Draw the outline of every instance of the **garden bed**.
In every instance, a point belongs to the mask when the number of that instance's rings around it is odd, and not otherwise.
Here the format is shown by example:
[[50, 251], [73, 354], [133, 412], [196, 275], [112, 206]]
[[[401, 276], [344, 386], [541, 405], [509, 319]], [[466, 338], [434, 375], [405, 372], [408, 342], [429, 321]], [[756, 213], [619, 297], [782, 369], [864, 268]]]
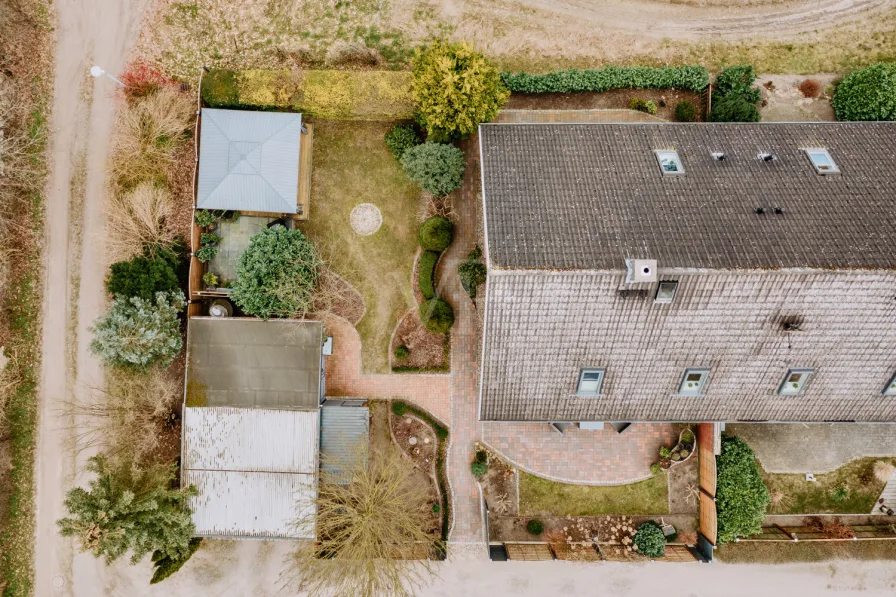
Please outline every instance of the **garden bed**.
[[679, 514], [686, 513], [696, 515], [698, 511], [699, 489], [699, 480], [698, 457], [694, 456], [679, 466], [675, 466], [667, 471], [669, 487], [669, 512]]
[[419, 469], [434, 477], [435, 471], [435, 461], [437, 449], [436, 437], [431, 427], [412, 414], [406, 414], [402, 416], [392, 415], [390, 421], [392, 436], [395, 442], [414, 464]]
[[631, 515], [660, 515], [668, 513], [668, 481], [666, 474], [658, 474], [646, 480], [625, 485], [609, 486], [590, 486], [559, 483], [523, 472], [519, 473], [520, 514], [532, 516], [550, 515], [565, 516]]
[[[390, 351], [393, 372], [444, 372], [449, 370], [449, 338], [447, 334], [435, 334], [426, 330], [419, 318], [417, 310], [413, 309], [402, 318], [393, 336]], [[394, 353], [399, 346], [405, 346], [409, 351], [407, 358], [399, 359]]]
[[[486, 449], [488, 453], [488, 470], [479, 480], [489, 511], [497, 515], [506, 516], [517, 516], [519, 511], [518, 494], [518, 481], [519, 475], [518, 471], [507, 463], [496, 454]], [[476, 448], [482, 448], [481, 444], [476, 443]]]
[[[532, 517], [501, 516], [489, 514], [489, 541], [534, 541], [575, 543], [590, 542], [597, 536], [601, 545], [624, 545], [623, 537], [632, 535], [639, 525], [649, 520], [660, 522], [660, 519], [676, 527], [678, 535], [674, 542], [693, 544], [696, 540], [696, 520], [691, 516], [566, 516], [554, 516], [536, 517], [543, 524], [543, 532], [535, 536], [528, 531], [527, 526]], [[626, 531], [630, 527], [632, 531]]]
[[635, 98], [654, 101], [658, 108], [656, 116], [665, 120], [675, 121], [674, 111], [678, 102], [685, 100], [692, 102], [696, 109], [698, 122], [704, 120], [705, 109], [701, 93], [669, 89], [618, 89], [604, 92], [546, 93], [513, 93], [503, 109], [530, 110], [582, 110], [605, 109], [628, 109], [630, 99]]
[[721, 561], [728, 563], [782, 564], [802, 562], [822, 562], [832, 560], [896, 560], [896, 540], [876, 540], [870, 541], [802, 542], [748, 542], [730, 543], [719, 546], [713, 556]]
[[873, 472], [874, 462], [880, 460], [896, 464], [896, 458], [862, 458], [829, 473], [817, 475], [815, 482], [806, 480], [805, 474], [789, 474], [767, 473], [761, 469], [762, 478], [772, 498], [772, 502], [768, 509], [768, 514], [822, 514], [826, 513], [843, 514], [869, 514], [885, 486], [885, 481], [875, 477]]

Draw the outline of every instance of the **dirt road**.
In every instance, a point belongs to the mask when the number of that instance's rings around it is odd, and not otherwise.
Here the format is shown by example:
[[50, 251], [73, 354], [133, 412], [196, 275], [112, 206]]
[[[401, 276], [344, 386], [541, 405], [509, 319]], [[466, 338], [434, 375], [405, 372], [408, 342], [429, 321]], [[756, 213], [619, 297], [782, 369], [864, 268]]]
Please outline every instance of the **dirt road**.
[[[103, 294], [104, 260], [97, 242], [103, 229], [102, 210], [105, 164], [114, 109], [113, 98], [116, 83], [105, 77], [86, 83], [93, 86], [92, 103], [79, 89], [94, 61], [113, 74], [121, 69], [127, 49], [136, 35], [140, 0], [60, 0], [54, 4], [58, 15], [52, 130], [50, 154], [51, 172], [47, 189], [46, 268], [40, 422], [37, 459], [37, 507], [35, 596], [97, 596], [95, 576], [104, 572], [90, 556], [74, 556], [71, 542], [58, 536], [55, 521], [63, 515], [63, 496], [74, 480], [75, 459], [65, 446], [73, 430], [63, 414], [62, 402], [100, 383], [103, 376], [99, 365], [87, 350], [90, 335], [87, 328], [102, 310], [105, 299]], [[86, 165], [80, 185], [77, 164], [82, 159]], [[71, 202], [83, 193], [83, 209]]]

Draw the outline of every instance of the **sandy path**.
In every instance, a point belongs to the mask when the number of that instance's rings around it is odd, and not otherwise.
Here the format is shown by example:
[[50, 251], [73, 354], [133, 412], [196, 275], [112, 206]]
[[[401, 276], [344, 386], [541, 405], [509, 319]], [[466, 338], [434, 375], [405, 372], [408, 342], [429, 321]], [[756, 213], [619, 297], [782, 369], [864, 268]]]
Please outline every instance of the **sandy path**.
[[[126, 50], [136, 35], [139, 0], [61, 0], [57, 2], [58, 32], [50, 155], [52, 167], [47, 190], [47, 232], [41, 406], [37, 461], [37, 527], [35, 553], [35, 595], [99, 595], [95, 582], [101, 568], [90, 556], [79, 556], [73, 561], [72, 543], [59, 537], [54, 521], [63, 515], [63, 496], [74, 479], [75, 459], [64, 447], [72, 431], [61, 414], [63, 401], [102, 381], [102, 369], [86, 349], [89, 342], [88, 326], [100, 314], [105, 300], [102, 285], [105, 269], [97, 242], [102, 230], [103, 185], [110, 128], [114, 114], [114, 83], [105, 77], [91, 82], [94, 86], [92, 106], [79, 97], [79, 87], [93, 60], [112, 73], [121, 70]], [[86, 156], [86, 194], [82, 221], [71, 221], [69, 212], [74, 159], [83, 152]], [[73, 308], [77, 310], [77, 345], [71, 347], [78, 377], [67, 371], [66, 352], [67, 330]], [[83, 247], [80, 262], [74, 257], [68, 231], [82, 229]], [[80, 276], [80, 284], [70, 291], [71, 276]]]
[[853, 18], [866, 17], [894, 6], [894, 0], [792, 0], [756, 6], [746, 6], [733, 2], [728, 6], [706, 6], [700, 7], [647, 0], [516, 0], [524, 6], [575, 19], [584, 25], [590, 24], [605, 29], [659, 38], [682, 40], [781, 38], [790, 34], [812, 32], [845, 22]]

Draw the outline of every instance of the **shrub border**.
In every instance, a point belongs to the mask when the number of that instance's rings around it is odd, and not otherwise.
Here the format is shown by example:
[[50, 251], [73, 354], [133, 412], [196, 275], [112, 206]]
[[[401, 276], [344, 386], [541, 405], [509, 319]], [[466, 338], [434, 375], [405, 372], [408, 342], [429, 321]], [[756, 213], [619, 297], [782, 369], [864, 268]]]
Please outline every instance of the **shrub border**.
[[700, 92], [707, 88], [710, 82], [709, 70], [701, 66], [637, 67], [627, 67], [609, 66], [602, 69], [581, 70], [577, 69], [560, 70], [542, 74], [500, 72], [501, 80], [510, 91], [518, 93], [585, 92], [603, 92], [615, 89], [659, 89], [672, 88]]
[[447, 553], [447, 544], [451, 515], [451, 503], [449, 497], [449, 484], [446, 471], [448, 445], [450, 441], [450, 434], [449, 429], [428, 412], [411, 403], [401, 400], [392, 400], [389, 408], [391, 409], [398, 404], [404, 405], [406, 411], [416, 416], [431, 426], [434, 430], [439, 441], [436, 463], [436, 473], [441, 499], [441, 529], [440, 540], [437, 545], [435, 557], [439, 560], [445, 560]]

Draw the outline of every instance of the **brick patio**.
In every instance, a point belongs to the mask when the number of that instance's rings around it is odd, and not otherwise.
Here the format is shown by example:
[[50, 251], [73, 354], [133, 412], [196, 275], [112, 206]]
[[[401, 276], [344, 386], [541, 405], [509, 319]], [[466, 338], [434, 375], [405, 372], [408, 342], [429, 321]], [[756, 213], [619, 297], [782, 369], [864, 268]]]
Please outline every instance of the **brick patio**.
[[327, 358], [326, 387], [326, 395], [336, 397], [399, 398], [410, 400], [426, 409], [447, 424], [451, 424], [451, 382], [449, 374], [396, 374], [374, 375], [361, 373], [361, 340], [355, 328], [347, 321], [338, 317], [332, 316], [325, 320], [326, 333], [334, 337], [334, 354]]
[[671, 447], [677, 442], [680, 431], [675, 424], [659, 423], [633, 424], [620, 435], [608, 423], [603, 431], [581, 430], [573, 426], [561, 434], [545, 423], [520, 423], [482, 422], [482, 441], [522, 469], [537, 475], [568, 483], [595, 485], [619, 485], [650, 477], [650, 465], [658, 460], [658, 449], [661, 444]]

